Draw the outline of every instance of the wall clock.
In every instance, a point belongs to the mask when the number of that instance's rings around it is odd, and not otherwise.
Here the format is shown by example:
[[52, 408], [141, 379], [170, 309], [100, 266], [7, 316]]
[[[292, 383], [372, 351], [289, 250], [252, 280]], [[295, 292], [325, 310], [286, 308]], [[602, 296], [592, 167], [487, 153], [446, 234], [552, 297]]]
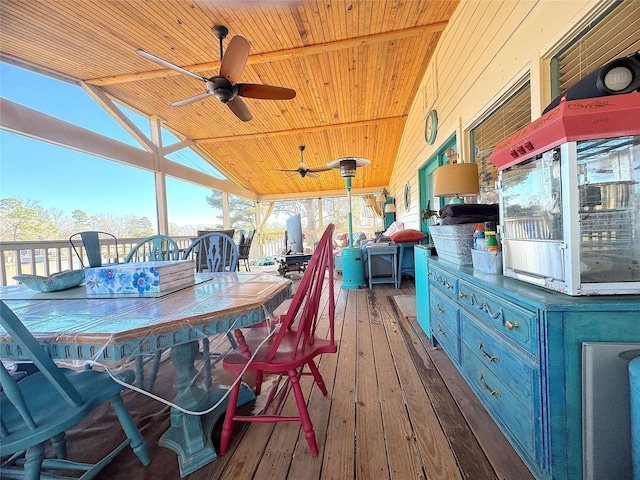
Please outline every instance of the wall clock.
[[405, 185], [404, 190], [404, 200], [405, 210], [409, 210], [410, 206], [410, 187], [408, 181]]
[[437, 111], [434, 109], [430, 110], [425, 118], [425, 123], [424, 134], [426, 142], [430, 145], [434, 144], [436, 139], [437, 134], [438, 122]]

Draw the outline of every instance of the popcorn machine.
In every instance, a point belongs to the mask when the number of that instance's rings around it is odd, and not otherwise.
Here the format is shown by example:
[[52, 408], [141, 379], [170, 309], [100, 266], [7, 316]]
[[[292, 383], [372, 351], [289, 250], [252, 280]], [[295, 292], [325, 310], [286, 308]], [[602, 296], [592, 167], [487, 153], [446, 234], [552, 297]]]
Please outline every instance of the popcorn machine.
[[503, 252], [503, 274], [553, 290], [572, 295], [640, 294], [640, 92], [621, 95], [564, 101], [530, 124], [499, 143], [489, 159], [499, 169], [500, 223]]

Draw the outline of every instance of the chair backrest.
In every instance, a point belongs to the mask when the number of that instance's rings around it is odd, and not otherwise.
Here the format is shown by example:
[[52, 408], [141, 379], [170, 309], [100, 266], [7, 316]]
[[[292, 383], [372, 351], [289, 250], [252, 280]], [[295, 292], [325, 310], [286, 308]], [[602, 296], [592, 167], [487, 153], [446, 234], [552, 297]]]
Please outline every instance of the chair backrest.
[[287, 312], [280, 317], [280, 329], [269, 353], [268, 360], [272, 361], [279, 349], [280, 343], [287, 329], [296, 329], [296, 336], [295, 345], [289, 347], [293, 358], [304, 352], [306, 346], [313, 343], [318, 322], [320, 301], [325, 280], [328, 284], [328, 306], [330, 343], [334, 344], [334, 325], [335, 309], [334, 286], [334, 272], [332, 238], [335, 226], [331, 223], [326, 229], [321, 238], [314, 253], [310, 259]]
[[[80, 406], [83, 402], [82, 397], [68, 379], [63, 374], [47, 353], [4, 301], [0, 301], [0, 323], [18, 345], [55, 389], [71, 406]], [[25, 422], [30, 423], [28, 411], [21, 398], [21, 394], [15, 382], [2, 366], [1, 380], [3, 389], [8, 398], [25, 419]]]
[[164, 260], [180, 260], [180, 252], [177, 244], [171, 237], [164, 235], [154, 235], [143, 239], [135, 245], [127, 255], [124, 263], [135, 262], [161, 261]]
[[89, 266], [94, 268], [102, 266], [102, 255], [100, 241], [102, 239], [108, 239], [113, 241], [115, 245], [115, 263], [119, 263], [117, 238], [112, 234], [106, 232], [96, 231], [82, 231], [74, 234], [70, 236], [69, 241], [83, 268], [85, 267], [83, 259], [83, 249], [89, 262]]
[[243, 234], [238, 245], [240, 259], [244, 259], [249, 257], [250, 250], [252, 242], [255, 232], [255, 230], [251, 230], [245, 235]]
[[183, 259], [195, 259], [196, 272], [221, 272], [228, 271], [233, 272], [237, 270], [239, 257], [237, 246], [231, 237], [225, 234], [217, 232], [212, 232], [198, 237], [192, 243], [184, 252]]

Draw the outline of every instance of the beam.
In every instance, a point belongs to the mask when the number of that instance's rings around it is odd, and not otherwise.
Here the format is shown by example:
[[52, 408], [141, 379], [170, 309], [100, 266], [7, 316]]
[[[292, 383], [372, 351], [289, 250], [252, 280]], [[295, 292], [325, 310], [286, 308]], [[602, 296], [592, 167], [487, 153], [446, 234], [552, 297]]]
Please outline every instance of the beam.
[[23, 106], [0, 97], [0, 128], [15, 133], [103, 158], [128, 164], [137, 167], [153, 171], [153, 154], [110, 138]]
[[[246, 65], [252, 65], [287, 60], [321, 54], [351, 48], [361, 47], [384, 42], [395, 41], [416, 36], [438, 33], [443, 31], [448, 22], [440, 22], [407, 29], [385, 32], [372, 35], [301, 47], [253, 55], [249, 56]], [[112, 85], [161, 77], [167, 77], [182, 74], [172, 69], [161, 69], [149, 71], [90, 79], [86, 80], [86, 83], [98, 86]], [[214, 61], [181, 67], [197, 74], [202, 72], [219, 71], [220, 61]]]
[[[109, 160], [154, 172], [158, 171], [154, 161], [154, 154], [107, 137], [29, 108], [0, 97], [0, 129], [75, 150]], [[203, 186], [227, 192], [255, 200], [257, 198], [255, 193], [237, 184], [228, 181], [215, 178], [205, 173], [177, 163], [165, 158], [162, 164], [164, 174]]]

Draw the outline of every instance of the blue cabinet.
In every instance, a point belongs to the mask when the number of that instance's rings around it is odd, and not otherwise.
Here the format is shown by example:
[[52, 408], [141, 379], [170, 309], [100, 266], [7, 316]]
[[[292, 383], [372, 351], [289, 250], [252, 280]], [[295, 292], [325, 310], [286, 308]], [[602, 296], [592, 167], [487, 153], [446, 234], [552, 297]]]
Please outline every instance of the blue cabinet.
[[417, 245], [414, 248], [415, 282], [417, 317], [418, 323], [426, 334], [431, 337], [429, 298], [428, 267], [427, 259], [430, 255], [431, 249], [425, 246]]
[[428, 287], [421, 286], [416, 274], [416, 290], [419, 322], [422, 296], [428, 293], [431, 336], [451, 359], [471, 388], [537, 479], [571, 480], [583, 477], [582, 402], [582, 342], [640, 342], [640, 297], [631, 295], [575, 297], [553, 292], [509, 278], [477, 272], [469, 266], [458, 266], [436, 257], [426, 257], [420, 261], [419, 247], [416, 251], [416, 272], [422, 262], [427, 263]]

